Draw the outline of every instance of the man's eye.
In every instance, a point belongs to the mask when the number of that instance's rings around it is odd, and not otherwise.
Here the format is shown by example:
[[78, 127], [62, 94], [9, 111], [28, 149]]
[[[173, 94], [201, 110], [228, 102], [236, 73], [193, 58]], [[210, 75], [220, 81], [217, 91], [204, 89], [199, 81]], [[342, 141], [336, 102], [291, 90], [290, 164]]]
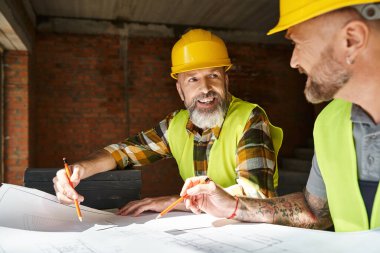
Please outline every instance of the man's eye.
[[209, 74], [210, 78], [217, 78], [219, 76], [216, 74], [210, 74], [210, 76]]
[[193, 78], [195, 77], [191, 78], [187, 81], [190, 82], [196, 82], [197, 80], [197, 78]]

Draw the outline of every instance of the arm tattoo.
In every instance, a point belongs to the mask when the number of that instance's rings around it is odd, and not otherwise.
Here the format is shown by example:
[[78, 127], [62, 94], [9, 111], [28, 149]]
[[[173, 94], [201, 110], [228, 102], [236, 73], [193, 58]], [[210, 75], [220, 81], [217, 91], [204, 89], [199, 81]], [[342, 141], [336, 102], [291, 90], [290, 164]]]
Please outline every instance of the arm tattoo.
[[318, 225], [314, 228], [319, 229], [326, 229], [332, 226], [333, 225], [330, 213], [327, 199], [323, 199], [311, 194], [305, 189], [304, 194], [309, 207], [314, 214], [318, 220]]
[[327, 201], [305, 192], [305, 196], [303, 193], [299, 192], [275, 198], [263, 199], [241, 198], [241, 204], [239, 212], [237, 212], [237, 219], [244, 221], [255, 222], [262, 222], [283, 225], [307, 228], [320, 229], [328, 228], [332, 224], [327, 203]]

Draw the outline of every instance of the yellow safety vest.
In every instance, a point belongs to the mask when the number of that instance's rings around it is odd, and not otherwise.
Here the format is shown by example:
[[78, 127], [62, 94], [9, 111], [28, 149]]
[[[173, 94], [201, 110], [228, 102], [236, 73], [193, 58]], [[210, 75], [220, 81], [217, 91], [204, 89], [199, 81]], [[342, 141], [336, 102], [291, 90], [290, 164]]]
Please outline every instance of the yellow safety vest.
[[352, 104], [340, 99], [335, 99], [322, 111], [315, 122], [314, 135], [315, 150], [318, 163], [326, 188], [329, 207], [335, 230], [339, 232], [357, 231], [370, 229], [380, 227], [380, 191], [378, 187], [373, 206], [370, 224], [364, 202], [359, 188], [356, 156], [351, 119], [350, 119]]
[[[250, 114], [257, 105], [249, 103], [233, 97], [226, 116], [218, 139], [216, 139], [210, 151], [207, 171], [207, 175], [215, 182], [223, 187], [227, 187], [236, 184], [237, 175], [236, 170], [236, 158], [237, 146], [242, 136], [246, 124]], [[168, 128], [168, 134], [167, 136], [172, 155], [176, 159], [179, 169], [181, 177], [184, 179], [195, 176], [193, 156], [194, 142], [194, 135], [190, 133], [186, 130], [186, 125], [189, 119], [189, 112], [186, 110], [181, 110], [171, 121]], [[282, 130], [270, 124], [270, 129], [276, 156], [276, 167], [274, 175], [274, 187], [277, 188], [278, 182], [277, 159], [277, 155], [282, 143]]]

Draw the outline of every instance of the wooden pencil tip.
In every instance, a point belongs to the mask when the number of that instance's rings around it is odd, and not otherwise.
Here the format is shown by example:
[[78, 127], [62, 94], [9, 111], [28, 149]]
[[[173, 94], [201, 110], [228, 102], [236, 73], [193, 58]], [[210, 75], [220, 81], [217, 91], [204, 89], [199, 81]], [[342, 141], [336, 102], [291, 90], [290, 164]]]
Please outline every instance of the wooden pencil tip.
[[83, 220], [83, 218], [82, 217], [78, 217], [81, 223]]
[[160, 213], [155, 219], [158, 219], [162, 217]]

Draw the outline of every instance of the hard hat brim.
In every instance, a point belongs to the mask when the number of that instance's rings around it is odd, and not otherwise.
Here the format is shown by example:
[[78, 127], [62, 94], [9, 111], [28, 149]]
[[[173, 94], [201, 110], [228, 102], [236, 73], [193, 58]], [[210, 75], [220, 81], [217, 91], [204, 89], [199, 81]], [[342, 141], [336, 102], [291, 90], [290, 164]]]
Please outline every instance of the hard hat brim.
[[314, 1], [306, 6], [303, 7], [295, 11], [284, 14], [280, 14], [280, 18], [278, 24], [266, 34], [269, 35], [282, 31], [289, 29], [291, 27], [326, 13], [345, 7], [362, 4], [377, 2], [376, 0], [353, 0], [349, 1], [345, 0], [341, 0], [336, 2], [337, 3], [332, 4], [328, 1], [322, 2], [324, 1]]
[[226, 63], [220, 63], [219, 61], [219, 64], [211, 63], [194, 64], [193, 66], [186, 65], [185, 64], [183, 68], [180, 67], [182, 66], [172, 67], [171, 77], [175, 79], [177, 79], [177, 74], [195, 70], [202, 69], [213, 68], [222, 67], [226, 67], [225, 71], [227, 71], [233, 66], [228, 58], [228, 62], [227, 60]]

